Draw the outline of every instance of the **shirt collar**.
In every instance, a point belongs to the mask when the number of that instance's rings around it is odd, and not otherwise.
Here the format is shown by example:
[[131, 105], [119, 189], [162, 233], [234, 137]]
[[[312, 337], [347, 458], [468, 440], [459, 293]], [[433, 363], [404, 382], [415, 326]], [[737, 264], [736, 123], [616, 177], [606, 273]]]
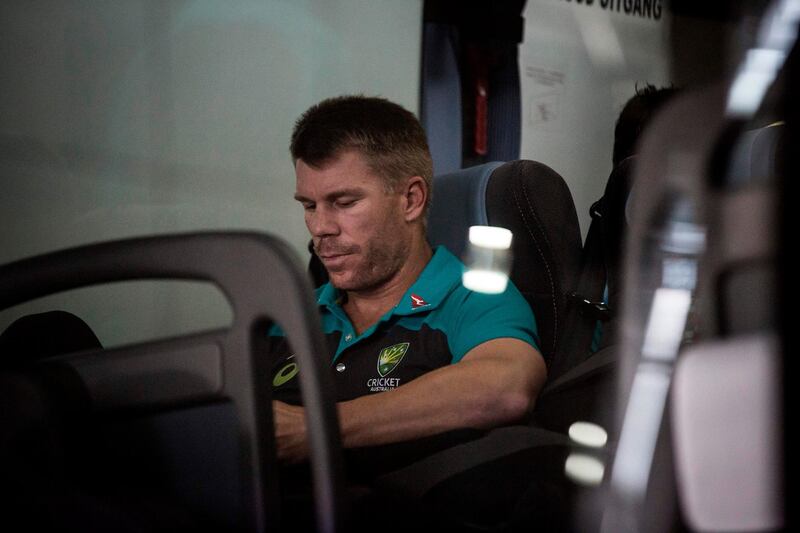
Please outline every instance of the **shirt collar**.
[[[396, 306], [387, 314], [408, 315], [429, 311], [439, 306], [445, 298], [454, 288], [460, 284], [464, 266], [456, 257], [443, 246], [437, 246], [432, 257], [418, 278], [405, 293]], [[341, 292], [329, 282], [318, 289], [317, 304], [326, 307], [333, 312], [341, 306]]]

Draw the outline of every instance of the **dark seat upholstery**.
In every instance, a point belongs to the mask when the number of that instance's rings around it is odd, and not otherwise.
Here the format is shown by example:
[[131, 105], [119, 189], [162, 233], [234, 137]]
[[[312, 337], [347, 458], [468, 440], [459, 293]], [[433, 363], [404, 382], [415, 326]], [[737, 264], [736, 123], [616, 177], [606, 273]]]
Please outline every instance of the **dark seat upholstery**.
[[56, 310], [23, 316], [7, 327], [0, 336], [0, 352], [3, 358], [0, 366], [6, 367], [58, 355], [93, 349], [102, 348], [101, 343], [88, 324], [74, 314], [60, 310]]
[[456, 255], [461, 255], [465, 249], [469, 225], [493, 225], [510, 229], [515, 236], [512, 242], [513, 262], [510, 277], [534, 310], [540, 338], [540, 347], [549, 367], [557, 355], [562, 340], [568, 294], [572, 290], [580, 259], [581, 242], [579, 226], [572, 197], [563, 178], [548, 166], [533, 161], [520, 160], [504, 163], [493, 162], [435, 177], [433, 199], [428, 221], [428, 237], [432, 245], [443, 244]]
[[[34, 523], [33, 529], [96, 531], [258, 531], [277, 529], [280, 517], [269, 387], [263, 354], [266, 333], [272, 320], [280, 324], [290, 338], [301, 367], [301, 390], [308, 417], [310, 451], [318, 530], [335, 531], [342, 522], [342, 469], [332, 391], [327, 364], [313, 355], [326, 351], [310, 288], [287, 244], [272, 237], [255, 233], [233, 232], [172, 235], [97, 244], [52, 253], [0, 266], [0, 309], [71, 288], [131, 279], [189, 279], [215, 283], [228, 298], [236, 316], [231, 328], [106, 350], [90, 350], [41, 360], [46, 351], [20, 346], [31, 362], [14, 368], [0, 367], [0, 473], [6, 481], [2, 489], [18, 488], [15, 498], [0, 497], [1, 514]], [[25, 344], [19, 341], [35, 317], [20, 324], [6, 337], [12, 347]], [[38, 456], [22, 462], [18, 452], [27, 450]]]
[[538, 425], [563, 432], [575, 421], [592, 422], [608, 428], [613, 418], [613, 405], [605, 399], [613, 395], [614, 376], [617, 360], [617, 334], [622, 287], [622, 257], [627, 230], [626, 209], [631, 189], [631, 179], [637, 156], [632, 156], [622, 160], [610, 173], [603, 196], [589, 208], [592, 219], [582, 251], [580, 270], [567, 315], [567, 336], [562, 346], [561, 355], [551, 370], [548, 384], [541, 394], [534, 419]]

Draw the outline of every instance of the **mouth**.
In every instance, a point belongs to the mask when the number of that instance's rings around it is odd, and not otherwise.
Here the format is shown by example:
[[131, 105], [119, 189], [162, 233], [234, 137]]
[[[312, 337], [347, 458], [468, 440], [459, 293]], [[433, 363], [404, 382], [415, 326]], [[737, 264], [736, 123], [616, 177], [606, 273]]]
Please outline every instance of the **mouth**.
[[347, 257], [351, 255], [350, 253], [331, 253], [318, 256], [328, 270], [336, 270], [340, 268]]
[[351, 254], [345, 253], [334, 253], [336, 254], [331, 254], [319, 255], [319, 258], [324, 261], [329, 260], [334, 260], [340, 257], [343, 257]]

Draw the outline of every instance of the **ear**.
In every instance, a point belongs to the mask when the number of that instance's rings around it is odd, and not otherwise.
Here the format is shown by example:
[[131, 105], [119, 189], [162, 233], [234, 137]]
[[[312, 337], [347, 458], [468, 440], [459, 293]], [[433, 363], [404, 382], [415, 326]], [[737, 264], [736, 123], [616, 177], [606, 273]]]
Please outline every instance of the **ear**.
[[405, 221], [411, 222], [422, 219], [429, 194], [428, 186], [423, 178], [419, 176], [408, 177], [403, 193]]

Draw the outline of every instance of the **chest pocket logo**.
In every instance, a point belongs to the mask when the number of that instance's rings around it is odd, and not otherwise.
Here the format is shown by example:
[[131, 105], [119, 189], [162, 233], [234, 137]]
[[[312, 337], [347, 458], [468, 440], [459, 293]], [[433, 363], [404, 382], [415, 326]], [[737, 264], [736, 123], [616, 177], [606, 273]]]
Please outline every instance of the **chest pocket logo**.
[[377, 370], [380, 376], [384, 377], [394, 370], [394, 369], [401, 361], [407, 352], [410, 343], [406, 342], [393, 345], [382, 349], [379, 355], [377, 363]]

